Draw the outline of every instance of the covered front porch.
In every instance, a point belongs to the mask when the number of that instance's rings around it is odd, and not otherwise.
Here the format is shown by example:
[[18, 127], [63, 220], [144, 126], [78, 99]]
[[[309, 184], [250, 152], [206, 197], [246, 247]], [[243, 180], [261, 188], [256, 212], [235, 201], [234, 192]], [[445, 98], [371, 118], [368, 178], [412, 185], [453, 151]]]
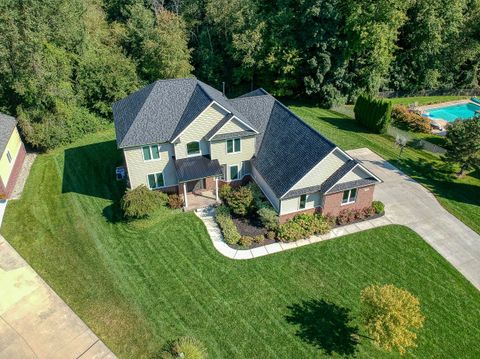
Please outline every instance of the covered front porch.
[[204, 156], [193, 157], [175, 160], [175, 165], [177, 173], [179, 185], [179, 191], [184, 199], [184, 208], [190, 210], [206, 207], [219, 202], [218, 179], [222, 176], [223, 172], [218, 160], [212, 160]]

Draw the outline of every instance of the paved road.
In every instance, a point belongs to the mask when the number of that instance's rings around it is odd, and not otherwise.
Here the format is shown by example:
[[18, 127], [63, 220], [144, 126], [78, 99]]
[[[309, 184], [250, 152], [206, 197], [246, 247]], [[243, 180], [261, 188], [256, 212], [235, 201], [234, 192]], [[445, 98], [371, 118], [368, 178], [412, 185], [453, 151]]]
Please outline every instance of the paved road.
[[368, 149], [364, 148], [347, 152], [359, 161], [385, 182], [376, 186], [374, 197], [386, 204], [386, 217], [394, 223], [405, 225], [417, 232], [427, 242], [462, 273], [476, 288], [480, 289], [480, 235], [475, 232], [443, 208], [429, 191], [379, 156]]
[[84, 359], [91, 358], [104, 359], [116, 357], [98, 338], [87, 326], [58, 296], [18, 254], [4, 238], [0, 236], [0, 359], [59, 358], [63, 359], [78, 358]]

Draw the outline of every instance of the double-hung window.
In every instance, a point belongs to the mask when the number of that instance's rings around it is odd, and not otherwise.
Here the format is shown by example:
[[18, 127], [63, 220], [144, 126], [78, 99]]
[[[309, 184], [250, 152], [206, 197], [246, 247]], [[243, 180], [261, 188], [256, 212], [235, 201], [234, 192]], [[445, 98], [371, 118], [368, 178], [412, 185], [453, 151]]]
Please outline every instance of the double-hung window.
[[227, 143], [227, 153], [237, 153], [241, 151], [241, 145], [240, 138], [236, 138], [234, 139], [228, 139], [226, 143]]
[[12, 161], [12, 157], [11, 154], [9, 150], [8, 149], [6, 155], [9, 163], [13, 162]]
[[307, 198], [306, 194], [304, 194], [300, 196], [299, 207], [299, 209], [305, 209], [306, 205], [306, 198]]
[[157, 189], [163, 187], [164, 187], [164, 182], [163, 173], [159, 172], [161, 173], [156, 173], [150, 174], [146, 177], [148, 177], [148, 184], [150, 189]]
[[343, 204], [348, 204], [356, 202], [357, 190], [355, 187], [354, 189], [348, 190], [343, 192], [342, 203]]
[[159, 145], [152, 145], [148, 146], [145, 146], [142, 148], [143, 152], [143, 157], [145, 161], [156, 160], [160, 159], [160, 152]]
[[192, 156], [199, 155], [200, 153], [200, 143], [196, 141], [192, 142], [187, 143], [187, 154], [188, 156]]

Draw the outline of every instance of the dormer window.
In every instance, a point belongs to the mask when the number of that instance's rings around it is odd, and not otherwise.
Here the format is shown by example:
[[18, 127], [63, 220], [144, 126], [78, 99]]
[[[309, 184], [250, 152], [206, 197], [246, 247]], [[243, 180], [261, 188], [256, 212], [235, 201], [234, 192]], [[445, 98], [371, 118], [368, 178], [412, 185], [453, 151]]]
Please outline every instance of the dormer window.
[[192, 156], [199, 155], [200, 153], [200, 143], [196, 141], [195, 141], [187, 144], [187, 152], [188, 156]]
[[233, 139], [228, 139], [227, 142], [227, 153], [237, 153], [241, 151], [241, 147], [240, 138], [237, 138]]

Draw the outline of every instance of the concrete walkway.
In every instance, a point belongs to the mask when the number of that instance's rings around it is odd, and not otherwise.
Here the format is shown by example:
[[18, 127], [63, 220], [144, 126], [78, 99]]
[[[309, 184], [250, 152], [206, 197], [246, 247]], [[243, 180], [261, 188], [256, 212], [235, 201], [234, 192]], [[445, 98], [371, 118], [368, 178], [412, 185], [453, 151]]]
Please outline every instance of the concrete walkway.
[[21, 359], [36, 358], [60, 359], [80, 358], [84, 359], [91, 358], [103, 359], [116, 357], [98, 338], [87, 326], [57, 295], [19, 255], [4, 238], [0, 236], [0, 359], [23, 358]]
[[250, 259], [322, 241], [380, 226], [391, 224], [401, 224], [411, 228], [424, 238], [432, 247], [452, 264], [476, 287], [480, 290], [480, 236], [443, 208], [429, 191], [382, 158], [368, 149], [364, 148], [347, 152], [353, 157], [360, 161], [366, 167], [385, 182], [376, 186], [374, 197], [384, 203], [386, 208], [386, 215], [379, 218], [334, 229], [328, 234], [321, 236], [317, 236], [291, 243], [277, 243], [246, 250], [230, 248], [224, 241], [220, 230], [213, 217], [214, 211], [210, 209], [204, 209], [196, 212], [197, 216], [205, 223], [214, 246], [222, 255], [232, 259]]

